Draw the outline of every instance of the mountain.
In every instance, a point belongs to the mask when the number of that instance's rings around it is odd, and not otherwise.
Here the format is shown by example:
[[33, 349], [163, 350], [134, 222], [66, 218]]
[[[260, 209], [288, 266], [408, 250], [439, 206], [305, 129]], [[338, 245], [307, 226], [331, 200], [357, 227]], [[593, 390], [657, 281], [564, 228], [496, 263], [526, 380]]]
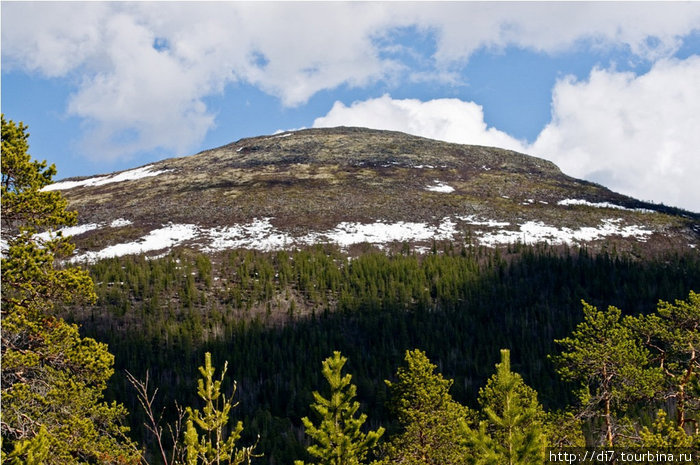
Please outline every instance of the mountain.
[[415, 251], [427, 251], [434, 240], [459, 240], [495, 248], [512, 242], [563, 244], [583, 244], [595, 250], [613, 246], [620, 250], [651, 251], [696, 248], [700, 242], [700, 215], [636, 200], [592, 183], [565, 176], [552, 162], [507, 150], [442, 142], [395, 132], [343, 127], [328, 129], [310, 129], [245, 139], [191, 156], [165, 160], [128, 171], [89, 178], [64, 180], [48, 188], [62, 190], [70, 205], [79, 212], [80, 225], [64, 232], [75, 235], [77, 260], [93, 261], [106, 257], [137, 253], [161, 254], [176, 246], [185, 246], [208, 252], [234, 248], [273, 250], [302, 247], [316, 243], [334, 243], [351, 252], [365, 242], [386, 249], [406, 243]]

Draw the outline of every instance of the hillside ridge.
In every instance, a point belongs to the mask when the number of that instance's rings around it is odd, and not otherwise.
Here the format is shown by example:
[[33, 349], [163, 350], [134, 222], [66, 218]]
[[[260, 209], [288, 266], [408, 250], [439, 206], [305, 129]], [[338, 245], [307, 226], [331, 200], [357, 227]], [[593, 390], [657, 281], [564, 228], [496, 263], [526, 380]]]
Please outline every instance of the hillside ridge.
[[186, 157], [172, 158], [115, 174], [59, 182], [51, 188], [62, 189], [72, 208], [78, 210], [82, 229], [74, 229], [79, 257], [91, 260], [122, 253], [154, 253], [182, 245], [209, 252], [239, 247], [266, 250], [303, 247], [319, 243], [332, 243], [346, 249], [365, 243], [386, 249], [405, 242], [421, 253], [435, 240], [468, 240], [478, 245], [497, 247], [515, 242], [577, 245], [630, 248], [695, 248], [699, 244], [700, 215], [644, 202], [613, 192], [599, 185], [569, 177], [550, 161], [503, 149], [443, 142], [397, 132], [348, 127], [309, 129], [247, 138]]

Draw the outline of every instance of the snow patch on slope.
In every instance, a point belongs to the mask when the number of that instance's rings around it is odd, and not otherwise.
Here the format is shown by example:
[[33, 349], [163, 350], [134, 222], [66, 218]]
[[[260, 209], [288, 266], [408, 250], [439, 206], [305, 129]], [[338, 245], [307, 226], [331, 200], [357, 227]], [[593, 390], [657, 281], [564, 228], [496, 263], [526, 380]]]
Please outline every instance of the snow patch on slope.
[[379, 222], [368, 224], [344, 222], [337, 225], [334, 230], [317, 234], [318, 238], [324, 238], [343, 247], [347, 247], [354, 244], [365, 243], [379, 244], [399, 241], [417, 241], [434, 239], [439, 240], [449, 239], [453, 237], [456, 231], [454, 222], [447, 218], [438, 226], [431, 226], [424, 223], [406, 222], [389, 223]]
[[[251, 223], [213, 228], [205, 228], [191, 224], [170, 224], [155, 230], [135, 241], [110, 246], [100, 251], [83, 253], [74, 257], [72, 261], [85, 261], [92, 262], [105, 258], [159, 251], [166, 251], [187, 242], [205, 252], [212, 252], [231, 249], [246, 248], [264, 251], [273, 251], [320, 243], [332, 243], [344, 248], [357, 244], [368, 243], [381, 247], [392, 242], [424, 242], [432, 240], [453, 240], [458, 232], [454, 219], [446, 217], [437, 225], [415, 222], [396, 222], [392, 223], [379, 221], [372, 223], [344, 222], [329, 230], [310, 232], [302, 236], [294, 236], [287, 232], [276, 228], [271, 222], [271, 218], [254, 219]], [[490, 231], [475, 231], [475, 235], [480, 244], [489, 247], [518, 242], [529, 244], [545, 242], [555, 245], [597, 240], [610, 236], [633, 237], [640, 241], [646, 241], [653, 231], [634, 225], [621, 225], [622, 219], [605, 219], [596, 227], [582, 227], [577, 229], [552, 227], [538, 221], [530, 221], [519, 225], [517, 230], [494, 229], [510, 225], [510, 223], [478, 218], [472, 215], [455, 219], [471, 224], [495, 228]]]
[[434, 180], [434, 185], [427, 186], [425, 189], [429, 191], [445, 193], [450, 193], [455, 191], [456, 190], [452, 187], [438, 180]]
[[150, 233], [136, 241], [113, 245], [97, 252], [87, 252], [81, 255], [74, 257], [71, 261], [76, 262], [81, 261], [94, 262], [101, 259], [150, 252], [174, 247], [197, 237], [199, 230], [197, 226], [190, 224], [170, 224], [162, 228], [151, 231]]
[[115, 228], [124, 227], [132, 224], [132, 221], [125, 219], [121, 218], [117, 218], [119, 219], [114, 220], [110, 223], [110, 227]]
[[597, 208], [606, 208], [622, 210], [629, 211], [634, 211], [646, 213], [654, 213], [654, 210], [644, 209], [643, 208], [633, 209], [610, 203], [611, 202], [590, 202], [585, 200], [579, 199], [563, 199], [565, 200], [558, 201], [557, 205], [565, 206], [574, 205], [580, 205], [592, 207]]
[[256, 219], [251, 223], [207, 230], [202, 230], [202, 236], [207, 236], [211, 242], [202, 250], [213, 251], [237, 248], [250, 248], [267, 251], [284, 249], [292, 245], [311, 245], [317, 243], [333, 243], [343, 247], [364, 243], [380, 244], [398, 241], [413, 241], [428, 240], [434, 238], [438, 240], [452, 238], [455, 233], [455, 223], [448, 219], [443, 220], [438, 226], [430, 226], [424, 223], [402, 222], [392, 223], [378, 222], [367, 224], [352, 222], [342, 222], [331, 230], [309, 233], [303, 236], [295, 237], [285, 232], [277, 230], [270, 222], [270, 218]]
[[[97, 223], [87, 223], [81, 225], [66, 227], [55, 230], [46, 231], [41, 233], [35, 234], [36, 238], [44, 241], [48, 241], [57, 237], [59, 233], [64, 237], [75, 236], [80, 235], [95, 230], [103, 228], [105, 224]], [[109, 227], [116, 228], [127, 226], [133, 224], [130, 220], [119, 218], [114, 220], [110, 223]]]
[[456, 225], [451, 219], [446, 218], [436, 226], [412, 222], [399, 222], [393, 223], [377, 222], [368, 224], [348, 222], [341, 223], [331, 230], [309, 233], [303, 236], [295, 237], [274, 227], [270, 222], [271, 218], [262, 218], [246, 224], [215, 228], [204, 228], [190, 224], [172, 224], [153, 231], [136, 241], [113, 245], [96, 252], [87, 252], [75, 256], [71, 261], [78, 262], [94, 262], [101, 259], [168, 249], [175, 247], [189, 241], [199, 243], [201, 251], [210, 252], [240, 248], [247, 248], [265, 251], [283, 250], [292, 246], [311, 245], [317, 243], [333, 243], [345, 248], [354, 244], [367, 243], [380, 245], [397, 241], [419, 241], [452, 239], [456, 232]]
[[243, 248], [250, 248], [258, 250], [269, 251], [280, 250], [285, 248], [294, 242], [293, 237], [286, 233], [277, 231], [270, 222], [270, 218], [264, 218], [260, 220], [256, 218], [252, 223], [241, 225], [237, 225], [220, 228], [215, 228], [202, 231], [202, 235], [208, 237], [210, 243], [202, 249], [207, 252], [211, 252], [230, 249]]
[[469, 224], [474, 225], [478, 225], [491, 227], [495, 228], [496, 227], [502, 227], [509, 226], [511, 222], [501, 222], [493, 220], [479, 218], [474, 215], [467, 216], [456, 216], [456, 218]]
[[481, 244], [490, 247], [517, 242], [532, 244], [540, 242], [547, 242], [554, 245], [567, 244], [571, 245], [576, 242], [597, 240], [609, 236], [618, 235], [624, 237], [633, 237], [642, 242], [646, 241], [653, 232], [636, 225], [620, 226], [620, 219], [603, 219], [599, 227], [582, 227], [577, 229], [552, 227], [538, 221], [531, 221], [520, 225], [519, 231], [505, 230], [485, 233], [478, 239]]
[[86, 187], [99, 186], [111, 183], [121, 182], [134, 180], [156, 176], [173, 170], [163, 170], [151, 171], [152, 166], [145, 166], [113, 175], [95, 177], [77, 181], [64, 181], [51, 184], [43, 188], [42, 191], [64, 190], [79, 187]]
[[79, 235], [94, 230], [99, 229], [102, 225], [95, 223], [87, 223], [89, 224], [77, 225], [78, 226], [65, 227], [55, 231], [47, 231], [40, 233], [34, 235], [34, 237], [44, 241], [48, 241], [53, 239], [57, 237], [59, 232], [64, 237]]
[[282, 138], [288, 137], [292, 135], [292, 133], [291, 132], [287, 132], [285, 133], [281, 133], [277, 135], [274, 135], [270, 137], [271, 139]]

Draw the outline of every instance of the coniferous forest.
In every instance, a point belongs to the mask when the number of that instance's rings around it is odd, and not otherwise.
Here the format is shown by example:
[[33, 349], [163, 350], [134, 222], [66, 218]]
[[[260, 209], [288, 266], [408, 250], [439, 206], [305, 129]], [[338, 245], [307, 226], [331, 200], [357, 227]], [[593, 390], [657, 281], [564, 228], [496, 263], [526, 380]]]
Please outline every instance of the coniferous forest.
[[595, 446], [688, 450], [698, 452], [700, 397], [700, 295], [700, 253], [632, 255], [611, 248], [594, 253], [582, 248], [513, 245], [498, 251], [469, 243], [436, 242], [428, 253], [416, 254], [410, 244], [396, 244], [393, 253], [371, 249], [351, 255], [330, 245], [272, 253], [236, 250], [207, 255], [182, 248], [160, 258], [133, 256], [103, 260], [82, 269], [59, 260], [71, 255], [72, 246], [66, 238], [36, 239], [35, 232], [76, 223], [59, 193], [41, 191], [56, 171], [28, 156], [26, 127], [2, 120], [2, 238], [8, 242], [2, 258], [2, 455], [10, 463], [239, 463], [398, 464], [545, 463], [548, 448]]
[[[400, 429], [391, 410], [391, 390], [382, 380], [393, 380], [407, 350], [421, 349], [446, 378], [453, 380], [449, 393], [466, 407], [478, 409], [478, 395], [500, 360], [500, 349], [511, 349], [511, 366], [537, 393], [538, 401], [549, 411], [563, 410], [577, 403], [574, 383], [562, 381], [550, 356], [562, 352], [556, 341], [569, 335], [585, 317], [582, 300], [603, 310], [614, 305], [628, 315], [654, 314], [659, 300], [688, 299], [688, 293], [700, 279], [700, 256], [670, 256], [644, 261], [607, 254], [590, 255], [584, 250], [515, 246], [503, 252], [448, 243], [437, 244], [434, 255], [369, 253], [350, 259], [337, 250], [320, 248], [290, 253], [229, 252], [215, 258], [183, 251], [156, 260], [134, 257], [105, 260], [91, 267], [99, 304], [87, 314], [65, 309], [65, 317], [80, 323], [86, 335], [107, 342], [115, 358], [115, 368], [143, 378], [147, 368], [152, 383], [159, 387], [159, 400], [177, 399], [184, 403], [195, 402], [194, 389], [204, 352], [210, 352], [214, 360], [229, 363], [229, 372], [237, 382], [237, 416], [246, 426], [243, 435], [250, 442], [260, 435], [259, 447], [273, 463], [287, 463], [304, 455], [306, 445], [301, 418], [310, 415], [312, 392], [324, 386], [320, 362], [337, 350], [348, 358], [347, 368], [358, 388], [358, 397], [372, 427], [384, 426], [391, 432]], [[142, 421], [132, 388], [124, 377], [114, 376], [109, 392], [131, 411], [132, 427], [137, 432]], [[597, 439], [592, 430], [588, 439], [592, 445]], [[647, 421], [653, 418], [653, 409], [646, 413]]]

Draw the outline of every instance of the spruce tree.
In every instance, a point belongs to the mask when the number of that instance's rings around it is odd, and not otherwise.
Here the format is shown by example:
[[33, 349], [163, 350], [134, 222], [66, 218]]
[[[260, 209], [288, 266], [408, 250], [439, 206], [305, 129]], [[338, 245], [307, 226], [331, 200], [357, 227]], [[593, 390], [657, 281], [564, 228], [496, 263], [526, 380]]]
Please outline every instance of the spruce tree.
[[546, 444], [544, 421], [545, 413], [538, 401], [536, 392], [525, 384], [521, 376], [510, 369], [510, 350], [502, 349], [501, 354], [501, 362], [496, 365], [496, 372], [479, 392], [479, 403], [482, 409], [482, 419], [479, 425], [478, 431], [474, 431], [470, 442], [473, 447], [474, 464], [509, 465], [525, 465], [543, 463]]
[[[316, 443], [307, 448], [308, 452], [314, 457], [318, 465], [359, 465], [364, 461], [369, 451], [374, 448], [384, 432], [384, 428], [364, 433], [360, 430], [367, 418], [366, 414], [356, 415], [360, 405], [355, 399], [356, 393], [356, 386], [351, 383], [352, 376], [348, 374], [342, 375], [342, 368], [348, 360], [335, 350], [332, 357], [327, 358], [322, 364], [322, 372], [330, 387], [330, 394], [328, 398], [323, 397], [318, 391], [313, 392], [315, 402], [310, 406], [320, 417], [320, 422], [317, 427], [307, 416], [302, 419], [306, 432]], [[302, 465], [303, 461], [296, 461], [294, 465]]]
[[52, 314], [56, 302], [76, 304], [93, 302], [95, 298], [92, 282], [87, 272], [76, 267], [55, 265], [57, 261], [70, 255], [74, 246], [56, 230], [76, 223], [76, 214], [66, 210], [66, 202], [58, 192], [47, 192], [41, 189], [50, 184], [57, 170], [45, 162], [33, 161], [28, 153], [28, 135], [26, 126], [5, 120], [3, 114], [2, 121], [2, 292], [2, 406], [1, 421], [3, 458], [12, 463], [76, 464], [81, 463], [137, 463], [141, 454], [125, 436], [127, 429], [120, 424], [126, 413], [124, 407], [116, 403], [108, 404], [103, 401], [103, 392], [112, 373], [114, 360], [106, 345], [79, 335], [77, 326], [68, 324]]
[[444, 379], [440, 373], [435, 373], [436, 366], [430, 362], [424, 352], [417, 350], [407, 351], [405, 356], [406, 366], [397, 368], [397, 382], [386, 381], [391, 391], [392, 407], [402, 428], [402, 432], [392, 439], [387, 446], [384, 463], [390, 463], [420, 465], [463, 465], [468, 450], [466, 443], [469, 419], [473, 416], [468, 409], [452, 399], [449, 391], [453, 380]]

